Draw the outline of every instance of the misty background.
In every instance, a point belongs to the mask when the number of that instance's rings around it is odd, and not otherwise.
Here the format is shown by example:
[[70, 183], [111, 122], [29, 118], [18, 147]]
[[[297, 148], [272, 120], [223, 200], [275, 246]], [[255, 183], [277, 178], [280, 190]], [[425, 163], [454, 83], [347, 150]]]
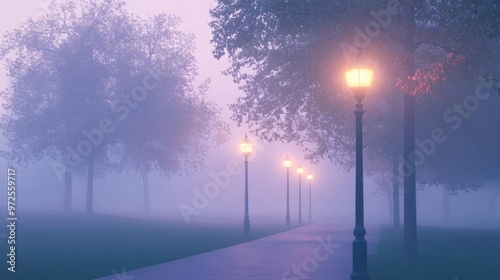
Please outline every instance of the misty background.
[[[151, 217], [184, 223], [179, 207], [182, 203], [191, 206], [195, 189], [203, 191], [204, 186], [215, 181], [211, 175], [226, 171], [228, 163], [237, 162], [240, 172], [230, 178], [228, 186], [221, 189], [219, 195], [210, 199], [209, 205], [191, 218], [192, 223], [217, 223], [221, 221], [239, 223], [243, 220], [244, 184], [243, 157], [237, 148], [249, 128], [237, 127], [230, 119], [231, 113], [227, 106], [243, 95], [231, 78], [220, 73], [230, 66], [225, 57], [218, 61], [212, 54], [210, 19], [209, 10], [215, 6], [216, 0], [163, 1], [145, 0], [127, 0], [126, 10], [141, 16], [154, 15], [159, 13], [174, 14], [182, 18], [181, 30], [194, 34], [196, 46], [195, 54], [199, 73], [195, 85], [201, 85], [208, 77], [212, 80], [206, 95], [222, 108], [222, 118], [230, 124], [231, 136], [228, 142], [222, 146], [209, 151], [205, 159], [205, 170], [189, 175], [175, 176], [167, 179], [154, 172], [149, 176]], [[284, 143], [262, 143], [250, 134], [249, 138], [257, 147], [252, 154], [249, 166], [249, 191], [250, 219], [252, 223], [275, 221], [284, 223], [286, 206], [286, 179], [283, 161], [287, 154], [291, 157], [293, 164], [290, 176], [290, 204], [292, 223], [297, 224], [298, 208], [298, 176], [295, 170], [299, 162], [306, 169], [302, 179], [303, 215], [307, 215], [308, 198], [306, 174], [312, 173], [315, 177], [312, 182], [313, 220], [352, 224], [354, 220], [354, 174], [325, 160], [313, 165], [304, 159], [301, 147]], [[16, 170], [18, 206], [20, 210], [41, 211], [62, 211], [64, 196], [64, 182], [59, 180], [51, 165], [52, 159], [47, 158], [27, 166], [14, 166]], [[109, 173], [103, 178], [96, 178], [94, 185], [94, 213], [132, 216], [144, 216], [142, 178], [133, 172], [128, 173]], [[500, 214], [497, 208], [490, 214], [490, 188], [483, 188], [469, 193], [460, 192], [449, 197], [450, 217], [449, 224], [457, 226], [500, 226], [489, 222]], [[441, 224], [444, 220], [443, 202], [446, 197], [441, 187], [426, 187], [417, 191], [418, 224]], [[28, 18], [45, 11], [49, 1], [23, 0], [0, 10], [0, 33], [17, 28]], [[365, 177], [365, 220], [367, 224], [390, 223], [390, 202], [388, 198], [378, 193], [376, 184], [369, 177]], [[72, 210], [85, 212], [86, 180], [75, 176], [73, 180]], [[0, 89], [5, 89], [10, 85], [4, 69], [0, 67]], [[7, 161], [2, 160], [0, 181], [7, 182]], [[5, 209], [7, 192], [5, 187], [0, 194], [0, 206]], [[486, 187], [500, 187], [500, 181], [492, 179], [483, 183]], [[7, 149], [4, 138], [0, 140], [2, 150]], [[498, 201], [500, 196], [496, 195], [494, 199]], [[351, 121], [354, 127], [354, 114]]]

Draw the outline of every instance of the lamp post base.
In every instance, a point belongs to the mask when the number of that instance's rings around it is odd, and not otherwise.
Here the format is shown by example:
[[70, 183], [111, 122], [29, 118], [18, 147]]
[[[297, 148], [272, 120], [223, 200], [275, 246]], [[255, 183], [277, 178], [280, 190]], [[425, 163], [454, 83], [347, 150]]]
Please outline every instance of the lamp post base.
[[356, 227], [354, 230], [355, 240], [354, 238], [352, 246], [353, 258], [353, 269], [351, 275], [351, 280], [370, 280], [367, 270], [367, 242], [365, 238], [366, 231], [364, 227]]
[[287, 214], [286, 219], [286, 226], [290, 226], [290, 218], [289, 214]]

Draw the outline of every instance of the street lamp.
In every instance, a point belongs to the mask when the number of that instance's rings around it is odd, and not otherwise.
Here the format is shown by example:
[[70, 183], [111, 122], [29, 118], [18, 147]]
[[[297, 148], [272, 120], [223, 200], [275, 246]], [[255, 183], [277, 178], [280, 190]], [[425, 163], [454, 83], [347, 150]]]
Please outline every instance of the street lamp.
[[313, 222], [312, 221], [311, 208], [312, 203], [310, 202], [312, 202], [311, 195], [311, 184], [313, 177], [313, 176], [314, 175], [311, 174], [307, 175], [307, 178], [309, 182], [309, 223]]
[[304, 170], [299, 163], [299, 167], [297, 168], [297, 172], [299, 176], [299, 224], [303, 223], [302, 222], [301, 202], [301, 176], [304, 171]]
[[353, 269], [350, 280], [370, 280], [367, 270], [367, 242], [365, 239], [366, 231], [364, 225], [364, 214], [363, 181], [363, 169], [362, 138], [362, 117], [364, 113], [362, 101], [365, 96], [366, 91], [370, 85], [373, 77], [373, 70], [363, 65], [361, 52], [359, 48], [356, 57], [356, 61], [355, 65], [345, 72], [345, 76], [348, 86], [352, 91], [356, 100], [356, 108], [354, 112], [356, 117], [356, 173], [355, 208], [355, 223], [354, 234], [355, 238], [353, 242]]
[[286, 225], [289, 226], [290, 226], [290, 220], [289, 201], [289, 171], [292, 164], [292, 162], [289, 157], [288, 154], [287, 156], [283, 163], [285, 168], [286, 168], [287, 182], [287, 194], [286, 219]]
[[245, 161], [244, 159], [245, 167], [245, 206], [244, 225], [244, 234], [249, 234], [250, 230], [249, 210], [248, 207], [248, 157], [252, 150], [253, 146], [251, 142], [248, 139], [247, 135], [245, 135], [245, 139], [243, 141], [240, 145], [240, 150], [243, 155], [244, 155]]

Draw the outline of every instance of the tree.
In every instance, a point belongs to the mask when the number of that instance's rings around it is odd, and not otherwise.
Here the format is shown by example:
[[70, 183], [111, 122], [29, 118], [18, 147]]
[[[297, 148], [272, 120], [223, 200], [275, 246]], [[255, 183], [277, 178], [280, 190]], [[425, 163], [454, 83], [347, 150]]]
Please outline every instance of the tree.
[[[178, 77], [162, 77], [171, 81], [159, 84], [131, 115], [131, 122], [124, 123], [122, 127], [119, 127], [117, 133], [122, 140], [118, 146], [119, 148], [120, 165], [127, 169], [132, 169], [143, 177], [144, 197], [144, 211], [149, 213], [149, 183], [148, 176], [152, 171], [157, 170], [166, 177], [177, 174], [193, 172], [203, 167], [203, 159], [209, 149], [227, 141], [228, 129], [227, 125], [220, 120], [220, 111], [215, 104], [207, 100], [204, 94], [208, 87], [210, 80], [205, 81], [197, 90], [190, 91], [178, 90], [186, 87], [191, 88], [192, 84], [182, 84], [190, 81], [184, 81]], [[167, 61], [158, 55], [159, 64]], [[174, 71], [170, 73], [178, 73]]]
[[374, 178], [378, 193], [387, 197], [391, 205], [390, 210], [393, 226], [398, 229], [400, 225], [400, 186], [402, 181], [402, 177], [399, 173], [400, 163], [400, 158], [402, 155], [402, 121], [401, 114], [402, 100], [400, 90], [395, 88], [387, 90], [389, 94], [381, 96], [377, 100], [379, 107], [377, 108], [380, 113], [377, 117], [377, 122], [373, 122], [376, 128], [376, 136], [369, 145], [372, 146], [366, 150], [371, 151], [370, 160], [366, 161], [364, 169], [366, 175]]
[[376, 188], [372, 194], [378, 194], [382, 196], [387, 199], [389, 211], [389, 218], [394, 227], [395, 228], [399, 228], [400, 216], [399, 195], [400, 197], [400, 178], [397, 171], [395, 173], [387, 171], [391, 169], [391, 162], [386, 160], [381, 160], [377, 161], [369, 161], [365, 170], [367, 170], [367, 175], [371, 177], [374, 183]]
[[[135, 41], [133, 47], [140, 50], [138, 66], [129, 69], [146, 69], [150, 72], [134, 77], [132, 73], [126, 73], [124, 77], [129, 79], [126, 88], [132, 97], [139, 92], [145, 96], [130, 103], [131, 107], [120, 115], [126, 119], [117, 125], [115, 146], [121, 167], [128, 170], [132, 169], [142, 177], [144, 192], [144, 210], [149, 213], [149, 184], [148, 175], [156, 169], [166, 177], [176, 174], [193, 172], [203, 167], [203, 159], [210, 147], [219, 145], [227, 141], [229, 129], [220, 117], [220, 111], [215, 103], [208, 100], [205, 93], [208, 89], [210, 80], [206, 81], [196, 89], [193, 85], [197, 72], [196, 61], [193, 54], [195, 49], [192, 35], [176, 30], [181, 18], [162, 14], [143, 20], [137, 20], [136, 26], [140, 26], [139, 40]], [[120, 112], [125, 104], [115, 104], [115, 109]]]
[[[435, 96], [423, 96], [421, 101], [422, 107], [417, 115], [420, 125], [416, 128], [421, 143], [426, 142], [425, 146], [432, 149], [421, 166], [421, 174], [418, 181], [422, 184], [442, 186], [446, 195], [461, 192], [468, 192], [491, 187], [488, 183], [499, 179], [497, 167], [500, 162], [500, 149], [497, 143], [500, 136], [500, 129], [492, 123], [500, 116], [497, 109], [500, 104], [500, 98], [495, 94], [495, 90], [492, 84], [483, 84], [481, 79], [474, 78], [459, 72], [450, 76], [451, 83], [442, 87]], [[427, 140], [434, 129], [442, 129], [445, 142], [432, 144]]]
[[[118, 40], [111, 42], [131, 26], [117, 26], [115, 21], [126, 16], [122, 13], [115, 14], [124, 4], [116, 1], [107, 1], [98, 5], [89, 1], [82, 3], [82, 15], [78, 17], [76, 4], [71, 1], [59, 2], [55, 1], [50, 4], [51, 12], [38, 20], [28, 20], [21, 27], [5, 34], [1, 49], [1, 56], [6, 62], [6, 66], [12, 85], [3, 92], [5, 107], [10, 114], [2, 116], [1, 127], [11, 149], [8, 157], [24, 163], [49, 156], [60, 161], [56, 166], [59, 177], [64, 173], [65, 185], [65, 209], [70, 211], [71, 193], [71, 173], [76, 172], [82, 175], [87, 168], [88, 184], [88, 210], [92, 211], [91, 203], [94, 171], [96, 169], [96, 175], [102, 175], [109, 166], [105, 164], [105, 142], [109, 139], [100, 139], [99, 143], [90, 142], [87, 136], [96, 128], [95, 123], [104, 117], [104, 109], [108, 107], [105, 90], [112, 78], [110, 72], [113, 66], [117, 69], [123, 67], [123, 59], [111, 64], [112, 58], [105, 55], [123, 48], [123, 43]], [[97, 157], [97, 165], [94, 164]]]
[[[367, 57], [371, 57], [378, 75], [378, 80], [392, 86], [399, 86], [403, 91], [404, 106], [403, 161], [414, 165], [404, 174], [405, 206], [404, 255], [412, 260], [418, 257], [416, 218], [416, 169], [413, 162], [415, 147], [415, 96], [431, 92], [434, 86], [445, 80], [447, 71], [463, 61], [464, 55], [469, 58], [468, 62], [473, 66], [479, 51], [487, 53], [490, 40], [498, 40], [499, 25], [497, 14], [500, 8], [494, 1], [408, 1], [300, 1], [296, 0], [280, 1], [253, 0], [230, 3], [219, 2], [218, 6], [211, 11], [213, 32], [214, 54], [217, 58], [227, 55], [231, 61], [231, 67], [225, 72], [241, 84], [246, 96], [238, 100], [232, 107], [234, 121], [248, 123], [259, 137], [266, 140], [292, 141], [314, 147], [305, 149], [309, 158], [313, 160], [327, 156], [332, 162], [352, 167], [352, 126], [350, 122], [351, 111], [345, 102], [342, 70], [355, 45], [365, 47], [363, 51]], [[376, 135], [375, 130], [368, 113], [366, 127], [368, 137]], [[383, 84], [374, 84], [372, 92], [383, 94]], [[367, 149], [377, 150], [367, 138]], [[367, 99], [367, 108], [374, 105], [376, 101]], [[392, 151], [378, 149], [390, 155]]]
[[144, 178], [144, 185], [147, 190], [147, 173], [157, 169], [166, 174], [200, 166], [204, 152], [196, 149], [205, 147], [213, 140], [219, 144], [226, 139], [225, 127], [220, 120], [218, 109], [199, 91], [195, 91], [192, 84], [196, 75], [196, 62], [193, 55], [193, 37], [175, 29], [180, 20], [174, 16], [160, 15], [147, 19], [142, 19], [127, 12], [124, 1], [118, 0], [95, 1], [87, 0], [77, 5], [75, 1], [52, 1], [49, 14], [36, 21], [30, 20], [19, 28], [7, 34], [1, 49], [13, 85], [3, 93], [10, 113], [2, 117], [1, 126], [11, 148], [9, 156], [23, 162], [28, 162], [48, 155], [60, 161], [58, 167], [65, 172], [67, 195], [71, 188], [71, 172], [87, 177], [87, 212], [93, 212], [93, 187], [94, 177], [103, 176], [107, 171], [124, 169], [124, 164], [134, 165]]

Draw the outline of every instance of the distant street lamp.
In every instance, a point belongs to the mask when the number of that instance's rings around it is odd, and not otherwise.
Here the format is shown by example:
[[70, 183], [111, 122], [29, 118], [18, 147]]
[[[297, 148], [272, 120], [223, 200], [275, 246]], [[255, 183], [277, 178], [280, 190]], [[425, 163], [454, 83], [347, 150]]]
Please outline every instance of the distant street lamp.
[[289, 201], [289, 171], [292, 164], [292, 162], [289, 157], [288, 154], [287, 156], [283, 163], [285, 168], [286, 168], [287, 186], [287, 194], [286, 219], [286, 225], [289, 226], [290, 226], [290, 220]]
[[313, 222], [312, 221], [311, 207], [312, 203], [311, 192], [311, 184], [313, 177], [313, 176], [314, 175], [311, 174], [307, 175], [307, 178], [309, 182], [309, 223]]
[[297, 172], [299, 176], [299, 224], [302, 224], [302, 220], [301, 203], [301, 176], [304, 171], [304, 170], [299, 163], [299, 167], [297, 168]]
[[245, 161], [244, 159], [245, 167], [245, 205], [244, 226], [244, 234], [249, 234], [250, 232], [249, 208], [248, 205], [248, 157], [252, 150], [253, 146], [251, 142], [248, 139], [247, 135], [245, 135], [245, 139], [243, 141], [240, 145], [240, 150], [243, 155], [244, 155]]
[[363, 65], [362, 52], [358, 49], [356, 56], [356, 61], [355, 65], [345, 72], [345, 77], [348, 85], [354, 94], [356, 101], [356, 108], [354, 112], [356, 116], [356, 168], [355, 215], [356, 215], [354, 233], [355, 238], [353, 242], [353, 269], [350, 280], [370, 280], [367, 270], [367, 242], [365, 239], [366, 231], [364, 225], [364, 209], [363, 186], [363, 170], [362, 137], [362, 117], [364, 113], [362, 101], [364, 99], [366, 91], [369, 87], [372, 81], [373, 75], [373, 70]]

